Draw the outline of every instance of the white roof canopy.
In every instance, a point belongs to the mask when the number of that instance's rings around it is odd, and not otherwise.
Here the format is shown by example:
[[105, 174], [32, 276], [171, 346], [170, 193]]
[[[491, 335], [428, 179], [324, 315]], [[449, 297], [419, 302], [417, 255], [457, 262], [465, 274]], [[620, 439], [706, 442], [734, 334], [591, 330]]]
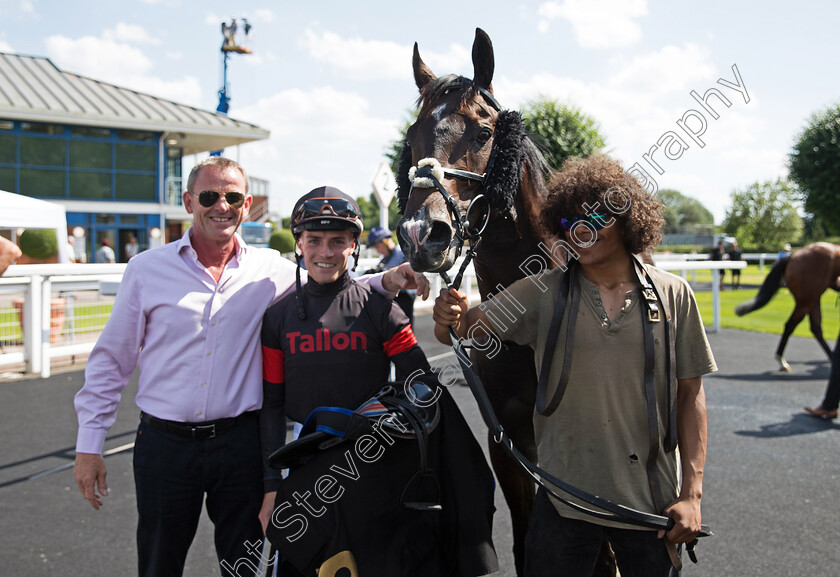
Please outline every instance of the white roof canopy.
[[0, 190], [0, 228], [5, 229], [31, 228], [50, 229], [55, 229], [59, 252], [58, 259], [60, 263], [70, 263], [70, 256], [68, 247], [67, 226], [65, 208], [58, 204], [21, 195]]

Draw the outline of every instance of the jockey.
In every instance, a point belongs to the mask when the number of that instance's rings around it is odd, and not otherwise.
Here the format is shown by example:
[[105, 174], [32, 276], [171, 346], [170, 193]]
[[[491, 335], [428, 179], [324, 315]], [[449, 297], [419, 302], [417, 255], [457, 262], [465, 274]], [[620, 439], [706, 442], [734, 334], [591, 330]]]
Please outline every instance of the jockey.
[[[363, 226], [358, 205], [350, 196], [331, 186], [318, 187], [296, 201], [290, 226], [296, 239], [298, 264], [305, 263], [309, 281], [266, 311], [262, 329], [264, 401], [260, 417], [265, 473], [265, 496], [260, 518], [270, 540], [280, 551], [283, 575], [336, 574], [334, 570], [347, 567], [348, 575], [403, 575], [407, 577], [447, 574], [480, 575], [493, 571], [495, 561], [490, 534], [492, 515], [492, 477], [479, 447], [448, 394], [433, 380], [442, 419], [420, 454], [433, 490], [416, 499], [405, 496], [417, 486], [409, 479], [418, 472], [417, 441], [397, 440], [374, 428], [351, 443], [338, 444], [333, 451], [320, 451], [283, 479], [280, 471], [269, 466], [269, 457], [285, 444], [287, 418], [303, 424], [314, 410], [350, 415], [386, 383], [391, 361], [406, 376], [432, 373], [405, 314], [391, 300], [385, 299], [350, 277], [347, 264], [351, 255], [357, 255]], [[432, 510], [417, 510], [407, 507], [409, 501], [429, 501]], [[447, 427], [447, 444], [458, 445], [457, 455], [440, 441], [442, 427]], [[463, 498], [473, 501], [470, 507], [455, 502]]]

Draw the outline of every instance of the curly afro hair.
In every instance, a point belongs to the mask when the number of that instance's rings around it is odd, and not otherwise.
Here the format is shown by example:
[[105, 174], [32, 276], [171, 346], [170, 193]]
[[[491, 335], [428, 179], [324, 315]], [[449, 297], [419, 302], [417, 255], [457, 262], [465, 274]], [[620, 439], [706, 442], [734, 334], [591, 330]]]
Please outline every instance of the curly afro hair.
[[565, 161], [561, 170], [554, 175], [549, 184], [549, 196], [543, 216], [543, 226], [553, 235], [563, 239], [565, 233], [560, 219], [592, 212], [605, 213], [612, 216], [624, 226], [624, 246], [630, 254], [644, 254], [660, 244], [665, 221], [663, 217], [664, 207], [659, 199], [646, 193], [643, 186], [634, 175], [626, 173], [619, 162], [602, 155], [594, 155], [586, 158], [573, 157]]

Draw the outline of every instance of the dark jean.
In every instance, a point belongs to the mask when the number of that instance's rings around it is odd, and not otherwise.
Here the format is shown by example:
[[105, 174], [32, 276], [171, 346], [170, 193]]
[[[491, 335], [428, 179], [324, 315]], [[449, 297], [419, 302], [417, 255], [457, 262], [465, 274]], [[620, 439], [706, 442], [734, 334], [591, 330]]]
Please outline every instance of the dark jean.
[[601, 526], [589, 522], [561, 517], [557, 512], [546, 491], [542, 488], [537, 493], [525, 542], [525, 577], [591, 577], [604, 539], [608, 539], [614, 551], [617, 565], [622, 577], [666, 577], [680, 575], [673, 567], [663, 540], [657, 539], [655, 531], [621, 529]]
[[[137, 534], [140, 577], [178, 577], [182, 575], [187, 553], [195, 534], [205, 498], [209, 517], [214, 525], [214, 540], [219, 561], [241, 569], [239, 576], [251, 575], [248, 569], [260, 561], [252, 552], [258, 549], [263, 536], [258, 517], [263, 497], [262, 470], [258, 416], [255, 412], [241, 418], [234, 427], [211, 439], [193, 440], [156, 429], [143, 422], [139, 425], [134, 450], [134, 472], [139, 516]], [[230, 575], [221, 565], [221, 575]]]

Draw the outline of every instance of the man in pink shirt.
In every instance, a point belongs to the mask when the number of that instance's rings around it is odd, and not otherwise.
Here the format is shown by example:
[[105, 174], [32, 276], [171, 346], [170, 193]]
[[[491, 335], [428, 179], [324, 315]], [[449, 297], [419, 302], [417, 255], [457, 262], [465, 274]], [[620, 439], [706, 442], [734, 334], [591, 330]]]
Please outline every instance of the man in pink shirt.
[[[248, 247], [236, 233], [251, 204], [245, 172], [234, 160], [212, 156], [193, 167], [182, 201], [194, 224], [180, 240], [138, 255], [129, 262], [110, 318], [86, 365], [85, 384], [74, 399], [79, 421], [74, 475], [82, 495], [97, 510], [108, 493], [105, 463], [101, 454], [107, 432], [114, 422], [121, 392], [138, 366], [141, 372], [136, 403], [142, 412], [135, 444], [134, 465], [137, 498], [139, 575], [159, 577], [180, 575], [206, 499], [208, 513], [214, 524], [218, 559], [233, 567], [263, 536], [258, 517], [263, 495], [258, 412], [262, 405], [260, 326], [264, 311], [294, 287], [296, 266], [273, 250]], [[407, 266], [370, 279], [373, 288], [390, 295], [401, 288], [411, 288], [418, 280]]]

